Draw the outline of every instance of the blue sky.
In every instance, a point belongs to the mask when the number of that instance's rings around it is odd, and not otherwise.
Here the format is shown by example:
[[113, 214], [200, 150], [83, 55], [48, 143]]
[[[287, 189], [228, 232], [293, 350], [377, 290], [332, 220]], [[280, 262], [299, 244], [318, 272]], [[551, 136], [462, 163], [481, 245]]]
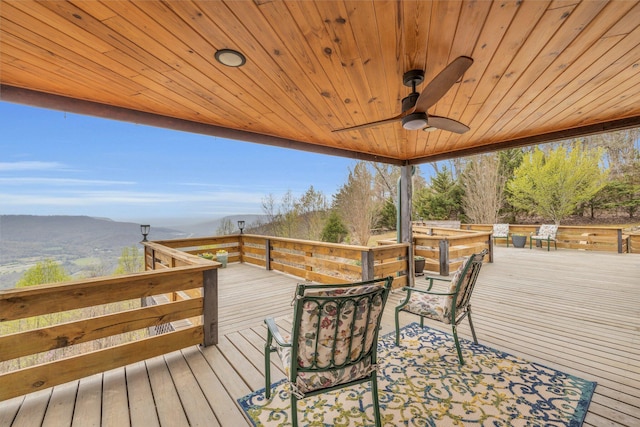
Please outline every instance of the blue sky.
[[354, 160], [175, 131], [67, 113], [4, 102], [0, 102], [0, 214], [63, 215], [84, 215], [161, 225], [176, 224], [176, 219], [187, 221], [206, 221], [234, 214], [262, 214], [261, 204], [264, 197], [272, 193], [278, 199], [290, 189], [296, 197], [312, 186], [330, 198], [348, 178], [348, 168], [355, 164]]

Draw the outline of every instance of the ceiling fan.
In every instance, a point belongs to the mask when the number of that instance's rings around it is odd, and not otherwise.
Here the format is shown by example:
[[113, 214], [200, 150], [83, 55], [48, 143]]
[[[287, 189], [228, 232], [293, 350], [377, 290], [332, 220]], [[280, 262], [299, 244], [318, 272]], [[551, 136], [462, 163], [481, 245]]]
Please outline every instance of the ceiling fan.
[[394, 117], [378, 121], [350, 127], [333, 131], [338, 132], [354, 130], [377, 126], [398, 121], [402, 122], [403, 129], [416, 130], [422, 129], [426, 131], [439, 129], [461, 134], [468, 131], [469, 127], [464, 124], [452, 119], [428, 114], [427, 110], [443, 97], [449, 90], [463, 75], [473, 62], [472, 57], [460, 56], [447, 65], [419, 94], [415, 87], [424, 81], [424, 70], [413, 70], [406, 72], [403, 76], [403, 84], [412, 88], [412, 92], [402, 100], [402, 113]]

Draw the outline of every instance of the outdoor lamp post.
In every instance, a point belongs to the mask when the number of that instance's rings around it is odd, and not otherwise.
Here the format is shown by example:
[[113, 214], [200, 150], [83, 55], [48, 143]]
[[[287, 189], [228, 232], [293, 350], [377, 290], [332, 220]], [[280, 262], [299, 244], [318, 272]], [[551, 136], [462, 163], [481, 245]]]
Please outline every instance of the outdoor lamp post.
[[150, 229], [150, 225], [140, 225], [141, 235], [142, 233], [143, 238], [142, 242], [147, 242], [147, 236], [149, 233]]
[[238, 228], [240, 229], [240, 234], [243, 234], [243, 230], [245, 226], [245, 222], [244, 220], [241, 220], [237, 221]]

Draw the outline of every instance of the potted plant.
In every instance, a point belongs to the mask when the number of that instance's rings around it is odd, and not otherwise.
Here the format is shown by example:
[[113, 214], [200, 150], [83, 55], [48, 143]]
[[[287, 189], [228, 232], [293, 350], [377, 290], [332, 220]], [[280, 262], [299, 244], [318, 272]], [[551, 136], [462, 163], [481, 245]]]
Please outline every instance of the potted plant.
[[519, 233], [512, 233], [511, 236], [512, 242], [514, 247], [521, 248], [525, 246], [527, 240], [527, 236], [525, 234]]
[[213, 253], [207, 252], [205, 252], [198, 255], [201, 257], [210, 260], [214, 260], [215, 256]]
[[415, 273], [418, 274], [422, 274], [425, 266], [425, 258], [422, 256], [417, 255], [415, 256], [414, 257], [414, 265]]
[[228, 260], [228, 252], [225, 250], [218, 250], [216, 253], [216, 261], [222, 264], [222, 268], [226, 268]]

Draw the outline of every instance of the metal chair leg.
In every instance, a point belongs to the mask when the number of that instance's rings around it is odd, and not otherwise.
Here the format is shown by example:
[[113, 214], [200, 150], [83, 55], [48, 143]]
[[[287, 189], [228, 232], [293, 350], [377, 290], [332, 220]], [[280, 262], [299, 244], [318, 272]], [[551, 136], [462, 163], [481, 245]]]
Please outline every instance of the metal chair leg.
[[297, 399], [292, 390], [291, 395], [291, 415], [292, 425], [293, 427], [297, 427], [298, 426], [297, 413]]
[[472, 322], [471, 313], [471, 307], [472, 306], [468, 305], [467, 310], [467, 315], [471, 331], [473, 339], [475, 344], [479, 344], [478, 343], [474, 327]]
[[381, 420], [379, 400], [378, 396], [377, 373], [373, 371], [373, 376], [371, 382], [371, 387], [373, 403], [374, 411], [374, 418], [376, 427], [381, 427], [382, 425]]
[[399, 309], [396, 309], [395, 312], [395, 340], [396, 346], [399, 346]]
[[268, 400], [271, 395], [270, 380], [270, 364], [271, 344], [270, 346], [271, 340], [271, 335], [269, 330], [264, 352], [265, 354], [265, 396]]
[[455, 344], [457, 352], [460, 365], [464, 365], [464, 362], [460, 345], [457, 333], [457, 328], [455, 324], [453, 324], [452, 327]]

